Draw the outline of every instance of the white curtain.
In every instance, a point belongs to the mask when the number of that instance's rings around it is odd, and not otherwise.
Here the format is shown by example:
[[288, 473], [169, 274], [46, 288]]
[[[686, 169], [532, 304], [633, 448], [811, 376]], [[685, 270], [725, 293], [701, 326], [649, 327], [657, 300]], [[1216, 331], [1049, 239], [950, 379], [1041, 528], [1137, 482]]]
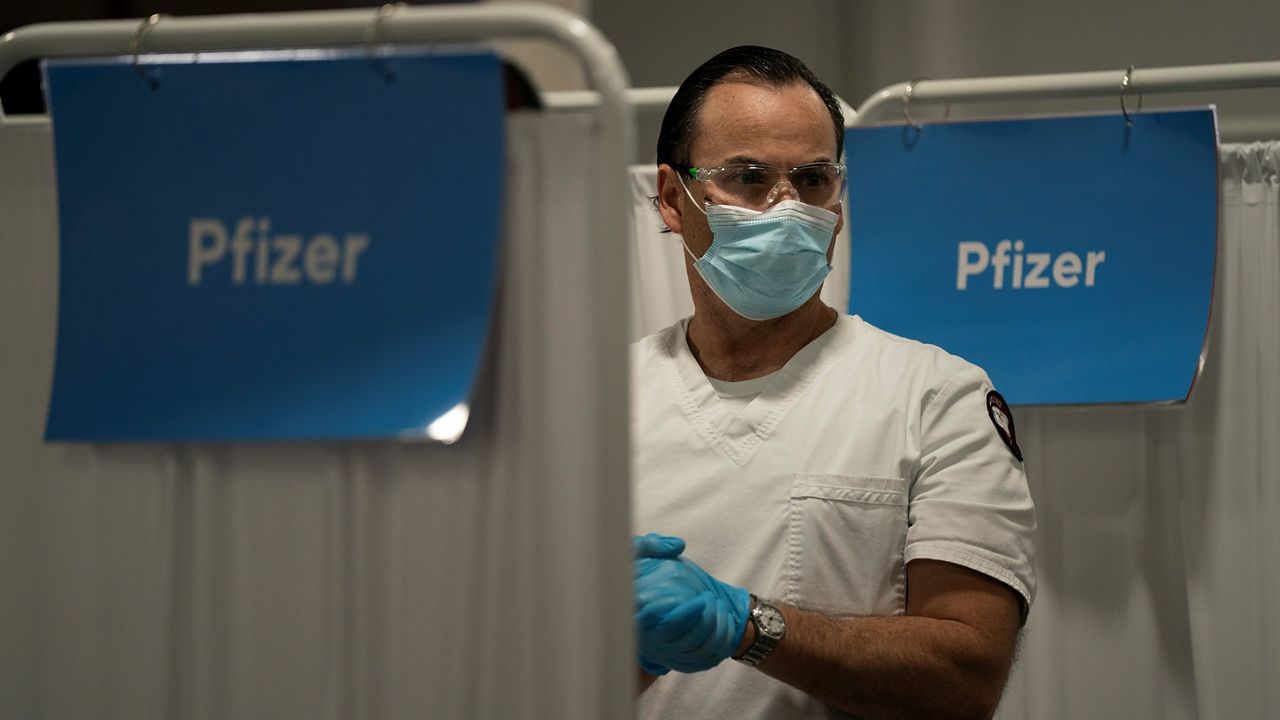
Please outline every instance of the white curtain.
[[[467, 432], [455, 446], [378, 443], [117, 445], [45, 444], [41, 440], [51, 380], [56, 312], [56, 216], [50, 128], [46, 121], [0, 124], [0, 718], [581, 718], [629, 718], [632, 708], [625, 356], [620, 336], [605, 346], [586, 329], [596, 326], [585, 243], [591, 199], [590, 173], [564, 172], [562, 158], [571, 156], [588, 167], [596, 156], [590, 118], [523, 116], [510, 120], [508, 199], [501, 308]], [[604, 378], [606, 393], [589, 379]]]
[[1021, 658], [1000, 714], [1002, 718], [1280, 718], [1280, 142], [1222, 147], [1220, 247], [1208, 347], [1203, 371], [1186, 406], [1162, 409], [1024, 410], [1016, 416], [1039, 513], [1040, 595], [1027, 627]]

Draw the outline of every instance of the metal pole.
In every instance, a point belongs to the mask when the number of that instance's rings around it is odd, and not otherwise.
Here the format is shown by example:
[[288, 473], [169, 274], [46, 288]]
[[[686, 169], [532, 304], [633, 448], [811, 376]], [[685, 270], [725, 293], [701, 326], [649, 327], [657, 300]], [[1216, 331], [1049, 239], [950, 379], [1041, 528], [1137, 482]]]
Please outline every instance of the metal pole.
[[[1119, 96], [1125, 69], [1110, 71], [917, 81], [909, 98], [912, 104], [934, 104], [989, 101]], [[1280, 62], [1264, 62], [1140, 69], [1132, 70], [1129, 95], [1275, 87], [1280, 87]], [[899, 112], [910, 83], [896, 83], [873, 93], [860, 105], [855, 125], [882, 122]]]

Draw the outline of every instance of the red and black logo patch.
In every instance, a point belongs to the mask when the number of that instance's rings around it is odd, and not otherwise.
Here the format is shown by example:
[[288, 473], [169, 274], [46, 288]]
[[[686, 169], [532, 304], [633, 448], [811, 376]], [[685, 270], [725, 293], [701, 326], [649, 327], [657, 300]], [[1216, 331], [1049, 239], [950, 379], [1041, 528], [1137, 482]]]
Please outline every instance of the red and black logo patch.
[[1018, 461], [1023, 461], [1023, 456], [1017, 441], [1012, 412], [1003, 397], [993, 389], [986, 395], [986, 402], [989, 416], [999, 436]]

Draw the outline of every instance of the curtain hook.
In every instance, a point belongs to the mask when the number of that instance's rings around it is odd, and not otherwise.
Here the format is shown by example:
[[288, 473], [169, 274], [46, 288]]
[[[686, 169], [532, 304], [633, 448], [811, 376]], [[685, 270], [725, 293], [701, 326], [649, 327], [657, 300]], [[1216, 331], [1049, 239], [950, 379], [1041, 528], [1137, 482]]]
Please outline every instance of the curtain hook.
[[919, 132], [923, 131], [922, 124], [915, 122], [912, 118], [909, 111], [909, 107], [917, 84], [922, 81], [929, 78], [918, 77], [913, 79], [908, 83], [901, 100], [902, 115], [909, 126]]
[[135, 30], [131, 39], [129, 51], [131, 58], [131, 64], [140, 77], [145, 80], [154, 91], [158, 86], [158, 80], [154, 77], [147, 74], [140, 64], [139, 59], [145, 34], [168, 15], [155, 12], [143, 20]]
[[[911, 127], [919, 132], [923, 132], [923, 124], [914, 121], [909, 112], [909, 106], [913, 96], [917, 83], [931, 78], [923, 77], [918, 77], [913, 79], [909, 82], [901, 100], [902, 106], [902, 113], [905, 120]], [[950, 111], [950, 103], [948, 100], [944, 106], [944, 114], [942, 120], [944, 122], [949, 119]]]
[[[1121, 109], [1127, 126], [1132, 126], [1133, 122], [1132, 118], [1128, 112], [1125, 101], [1125, 96], [1132, 86], [1132, 74], [1135, 68], [1135, 65], [1129, 65], [1126, 70], [1121, 83], [1120, 100]], [[1138, 95], [1138, 106], [1136, 112], [1141, 112], [1143, 104], [1143, 95], [1139, 90]]]
[[375, 48], [378, 33], [384, 21], [392, 15], [408, 6], [406, 2], [397, 2], [393, 3], [386, 3], [378, 8], [373, 18], [366, 24], [363, 35], [363, 42], [366, 56], [388, 83], [395, 79], [395, 72], [385, 63], [383, 58], [377, 56]]

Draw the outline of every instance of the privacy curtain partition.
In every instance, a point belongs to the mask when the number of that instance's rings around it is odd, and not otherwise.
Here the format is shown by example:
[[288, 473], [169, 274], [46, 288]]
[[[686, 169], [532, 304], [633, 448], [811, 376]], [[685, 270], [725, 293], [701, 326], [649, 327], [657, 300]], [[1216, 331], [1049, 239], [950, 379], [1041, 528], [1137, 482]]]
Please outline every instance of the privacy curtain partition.
[[45, 121], [0, 123], [0, 717], [9, 718], [486, 718], [626, 718], [632, 705], [625, 395], [594, 394], [585, 378], [610, 377], [621, 393], [626, 384], [625, 352], [594, 345], [589, 266], [581, 249], [589, 233], [590, 173], [564, 173], [561, 158], [572, 156], [588, 167], [597, 155], [591, 117], [520, 115], [509, 119], [508, 199], [500, 308], [467, 432], [455, 446], [386, 442], [271, 444], [44, 444], [41, 439], [52, 371], [56, 309], [57, 233], [50, 127]]

